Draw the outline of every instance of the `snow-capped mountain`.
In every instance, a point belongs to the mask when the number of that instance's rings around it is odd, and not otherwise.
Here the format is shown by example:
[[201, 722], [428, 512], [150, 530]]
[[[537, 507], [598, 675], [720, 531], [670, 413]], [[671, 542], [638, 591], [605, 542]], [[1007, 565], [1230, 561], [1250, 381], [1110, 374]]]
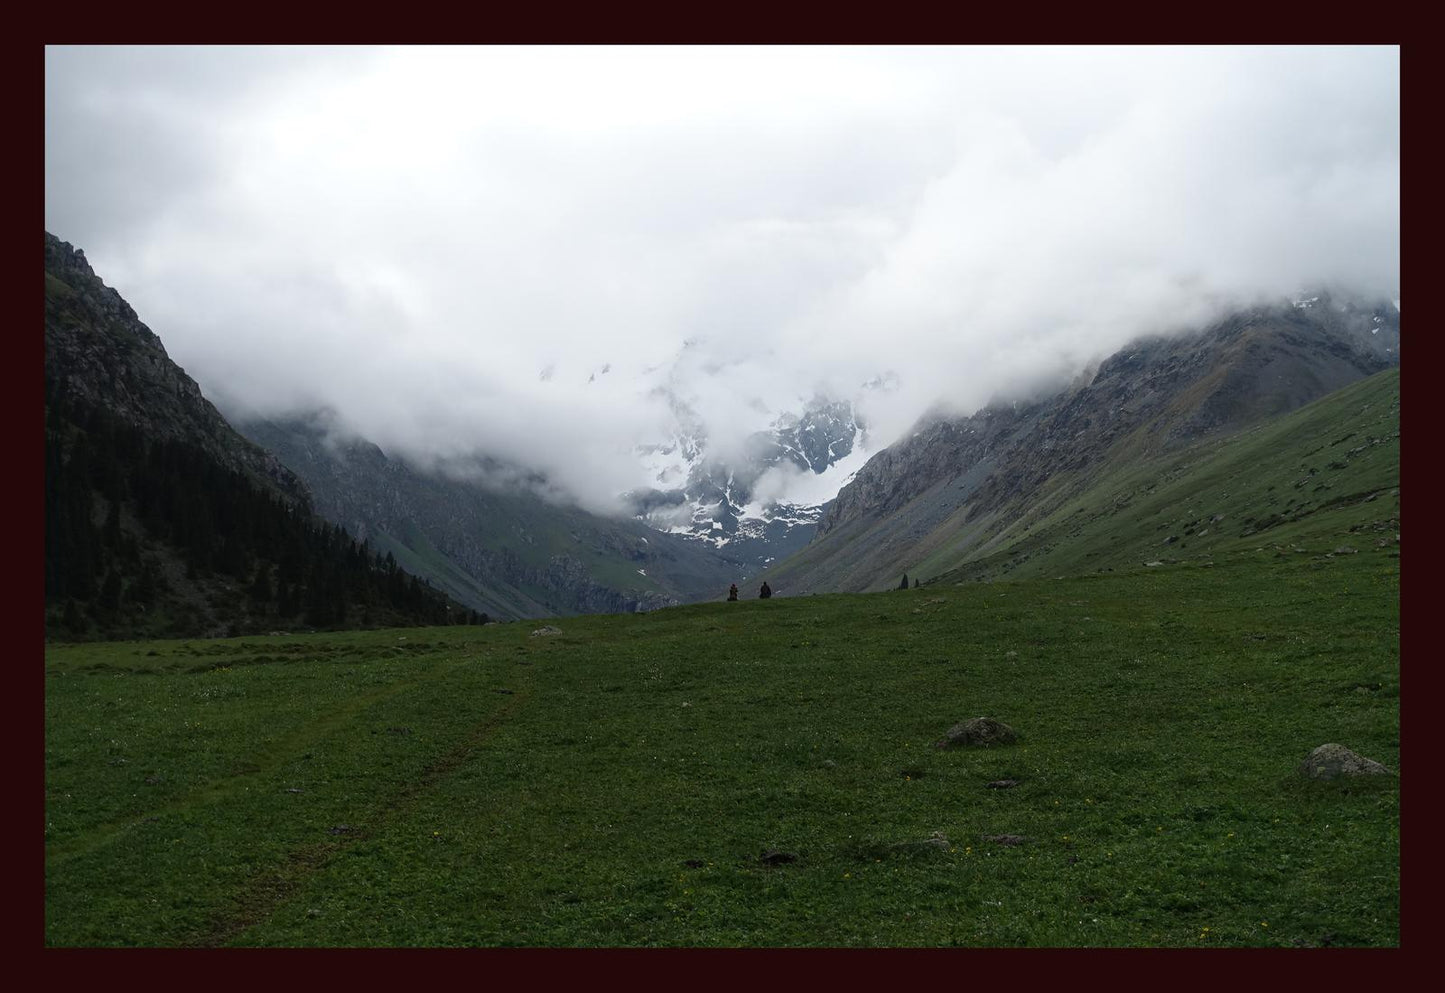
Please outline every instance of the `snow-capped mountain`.
[[800, 404], [800, 412], [782, 412], [767, 428], [748, 435], [737, 450], [724, 454], [712, 449], [707, 429], [685, 401], [669, 393], [677, 429], [667, 442], [641, 447], [637, 453], [654, 485], [627, 493], [636, 517], [657, 529], [723, 548], [740, 561], [766, 564], [807, 544], [831, 499], [865, 460], [865, 428], [851, 403], [819, 396]]

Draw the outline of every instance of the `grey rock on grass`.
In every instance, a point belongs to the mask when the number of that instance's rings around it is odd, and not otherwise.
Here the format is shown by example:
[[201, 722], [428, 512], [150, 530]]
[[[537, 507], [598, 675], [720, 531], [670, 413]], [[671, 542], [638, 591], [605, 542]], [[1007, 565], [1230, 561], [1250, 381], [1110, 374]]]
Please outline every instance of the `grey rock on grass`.
[[1013, 744], [1017, 739], [1017, 733], [1009, 726], [992, 718], [978, 717], [958, 723], [948, 730], [943, 738], [934, 744], [936, 748], [944, 748], [967, 746], [978, 746], [987, 747], [992, 745]]
[[1316, 747], [1299, 767], [1299, 772], [1307, 778], [1318, 780], [1329, 780], [1344, 776], [1392, 774], [1390, 770], [1378, 762], [1362, 756], [1337, 743], [1328, 743]]

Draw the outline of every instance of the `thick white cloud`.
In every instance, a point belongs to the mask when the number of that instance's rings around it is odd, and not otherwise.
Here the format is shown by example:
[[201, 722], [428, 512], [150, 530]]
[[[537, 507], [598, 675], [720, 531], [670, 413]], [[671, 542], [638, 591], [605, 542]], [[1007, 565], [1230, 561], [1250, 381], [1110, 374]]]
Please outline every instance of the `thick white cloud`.
[[1399, 54], [1396, 48], [1271, 49], [176, 49], [49, 48], [46, 61], [46, 225], [85, 250], [102, 277], [122, 292], [208, 394], [230, 410], [274, 413], [323, 404], [384, 447], [445, 458], [481, 451], [538, 469], [593, 508], [642, 481], [629, 451], [667, 430], [666, 386], [688, 399], [724, 446], [818, 389], [852, 397], [864, 381], [892, 372], [898, 388], [864, 393], [873, 447], [888, 443], [938, 402], [964, 411], [1042, 378], [1069, 375], [1139, 333], [1191, 324], [1231, 303], [1278, 296], [1320, 281], [1399, 296]]

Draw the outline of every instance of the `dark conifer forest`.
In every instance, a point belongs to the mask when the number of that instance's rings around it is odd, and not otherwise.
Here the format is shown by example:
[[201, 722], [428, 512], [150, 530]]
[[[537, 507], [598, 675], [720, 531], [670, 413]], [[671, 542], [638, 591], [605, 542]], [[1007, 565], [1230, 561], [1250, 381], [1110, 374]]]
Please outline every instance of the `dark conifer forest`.
[[427, 584], [401, 570], [390, 556], [381, 559], [340, 529], [315, 517], [306, 501], [289, 501], [219, 463], [200, 447], [172, 439], [152, 439], [98, 407], [74, 402], [61, 379], [47, 379], [45, 402], [45, 596], [47, 637], [68, 640], [242, 634], [294, 628], [321, 629], [482, 622], [486, 617], [457, 606]]

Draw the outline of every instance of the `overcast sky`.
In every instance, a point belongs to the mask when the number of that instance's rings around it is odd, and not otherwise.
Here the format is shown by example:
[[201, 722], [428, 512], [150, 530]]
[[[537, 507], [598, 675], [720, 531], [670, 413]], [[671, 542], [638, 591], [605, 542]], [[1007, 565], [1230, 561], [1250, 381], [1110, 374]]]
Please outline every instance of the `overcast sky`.
[[[995, 395], [1077, 372], [1139, 334], [1197, 324], [1227, 305], [1284, 296], [1319, 283], [1399, 297], [1399, 48], [50, 48], [46, 55], [46, 229], [81, 249], [224, 412], [273, 414], [323, 406], [391, 452], [451, 457], [479, 451], [540, 470], [593, 509], [642, 482], [633, 446], [666, 440], [673, 415], [664, 387], [691, 405], [721, 447], [817, 393], [860, 402], [876, 450], [938, 404], [969, 413]], [[882, 375], [891, 389], [860, 389]]]

